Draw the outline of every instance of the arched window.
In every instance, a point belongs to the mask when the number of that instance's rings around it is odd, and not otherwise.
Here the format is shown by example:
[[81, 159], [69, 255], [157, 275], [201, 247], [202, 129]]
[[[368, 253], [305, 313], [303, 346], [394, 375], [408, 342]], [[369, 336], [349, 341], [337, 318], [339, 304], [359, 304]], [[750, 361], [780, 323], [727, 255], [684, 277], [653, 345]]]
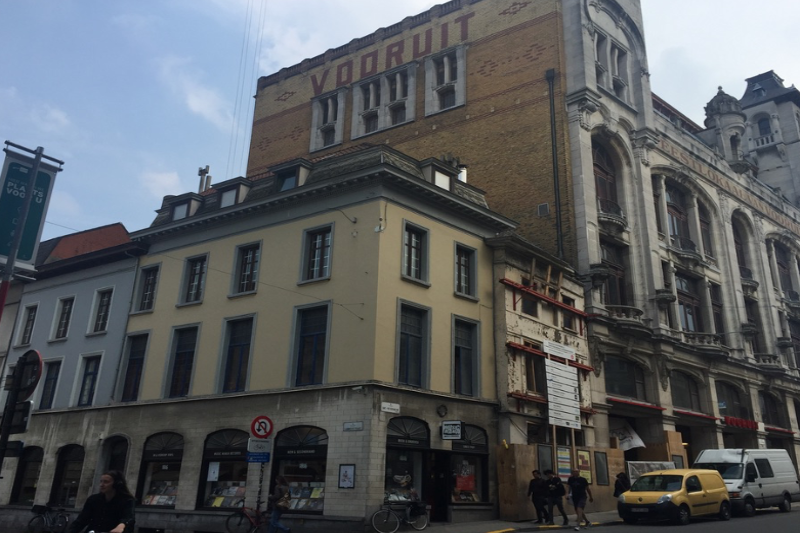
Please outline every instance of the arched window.
[[711, 225], [711, 217], [706, 207], [702, 203], [698, 203], [698, 215], [700, 226], [701, 236], [704, 254], [710, 257], [714, 257], [714, 252], [712, 244]]
[[695, 250], [696, 246], [690, 238], [689, 224], [688, 219], [688, 202], [685, 193], [673, 186], [666, 185], [666, 194], [669, 234], [674, 245], [678, 246], [683, 249], [688, 249]]
[[608, 270], [609, 276], [604, 282], [602, 295], [604, 305], [627, 305], [626, 286], [625, 253], [624, 248], [602, 240], [600, 242], [601, 259], [602, 263]]
[[746, 249], [747, 245], [746, 234], [740, 221], [734, 218], [732, 222], [732, 227], [737, 263], [739, 267], [741, 277], [744, 279], [753, 279], [752, 272], [748, 267], [748, 255]]
[[701, 304], [698, 280], [676, 272], [675, 277], [680, 318], [682, 330], [688, 332], [695, 332], [704, 331], [702, 319]]
[[394, 417], [387, 424], [387, 446], [385, 472], [385, 498], [394, 501], [407, 501], [413, 499], [412, 490], [416, 492], [423, 501], [429, 496], [423, 493], [425, 483], [423, 471], [425, 464], [425, 455], [430, 448], [430, 432], [427, 424], [422, 420], [412, 417]]
[[10, 500], [11, 504], [32, 505], [35, 501], [36, 489], [39, 479], [43, 458], [43, 449], [39, 447], [31, 447], [24, 448], [19, 461]]
[[299, 513], [322, 514], [324, 507], [325, 485], [327, 469], [328, 434], [324, 429], [315, 426], [301, 425], [287, 428], [276, 435], [275, 442], [271, 487], [273, 491], [276, 475], [282, 475], [290, 485], [292, 493], [292, 512]]
[[793, 286], [790, 272], [791, 258], [791, 254], [787, 248], [780, 243], [773, 241], [774, 243], [775, 258], [778, 270], [778, 275], [780, 286], [780, 288], [784, 293], [793, 290]]
[[760, 390], [758, 394], [759, 400], [759, 405], [763, 422], [768, 425], [781, 427], [782, 423], [782, 418], [775, 397]]
[[593, 143], [593, 164], [598, 204], [600, 212], [617, 215], [622, 215], [622, 211], [617, 199], [616, 169], [610, 155], [604, 147]]
[[178, 495], [184, 440], [180, 434], [169, 432], [153, 434], [145, 441], [137, 493], [142, 505], [165, 507], [174, 507]]
[[81, 476], [84, 458], [84, 447], [77, 445], [67, 445], [59, 450], [54, 480], [51, 492], [50, 503], [55, 506], [75, 507], [78, 488]]
[[244, 431], [233, 429], [226, 429], [209, 434], [205, 442], [201, 473], [198, 506], [210, 508], [228, 508], [237, 506], [245, 496], [247, 477], [247, 456], [248, 434]]
[[615, 356], [607, 356], [605, 363], [605, 376], [606, 390], [608, 393], [620, 396], [624, 396], [646, 401], [644, 373], [641, 367], [634, 362]]
[[771, 128], [770, 119], [765, 117], [758, 120], [757, 124], [759, 132], [759, 136], [763, 136], [771, 134]]
[[104, 471], [115, 470], [125, 473], [127, 464], [128, 442], [126, 438], [119, 436], [108, 438], [104, 443], [105, 465]]
[[676, 407], [680, 407], [699, 412], [701, 411], [700, 397], [698, 387], [696, 381], [687, 374], [683, 372], [673, 370], [670, 374], [670, 384], [671, 388], [673, 405]]
[[743, 404], [738, 390], [732, 384], [720, 381], [716, 381], [716, 387], [718, 407], [720, 415], [725, 416], [729, 416], [739, 418], [748, 418], [748, 408]]

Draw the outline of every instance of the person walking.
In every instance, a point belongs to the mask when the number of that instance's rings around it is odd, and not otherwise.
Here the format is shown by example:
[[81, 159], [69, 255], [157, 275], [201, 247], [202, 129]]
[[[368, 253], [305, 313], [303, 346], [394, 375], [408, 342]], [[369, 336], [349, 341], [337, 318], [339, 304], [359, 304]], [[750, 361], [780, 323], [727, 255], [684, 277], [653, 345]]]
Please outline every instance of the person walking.
[[563, 518], [563, 525], [565, 526], [569, 525], [569, 522], [567, 514], [564, 509], [562, 499], [566, 492], [563, 484], [560, 479], [556, 476], [552, 470], [546, 470], [545, 475], [547, 479], [548, 495], [547, 499], [549, 518], [548, 525], [554, 525], [554, 513], [553, 508], [557, 507]]
[[550, 516], [546, 507], [546, 502], [548, 494], [548, 482], [541, 475], [540, 470], [532, 470], [533, 479], [529, 482], [528, 495], [531, 499], [536, 511], [537, 519], [534, 523], [539, 524], [550, 522]]
[[280, 518], [284, 511], [285, 510], [278, 506], [278, 502], [290, 491], [290, 489], [286, 480], [283, 476], [279, 475], [276, 478], [275, 486], [272, 494], [268, 497], [268, 501], [271, 503], [272, 507], [271, 517], [268, 529], [268, 533], [277, 533], [278, 531], [282, 531], [286, 533], [290, 533], [291, 529], [280, 522]]
[[114, 470], [106, 472], [100, 476], [99, 485], [99, 492], [87, 498], [83, 508], [77, 518], [70, 525], [68, 533], [78, 533], [84, 530], [91, 531], [114, 533], [132, 533], [135, 522], [134, 518], [135, 500], [127, 486], [124, 476], [121, 472]]
[[586, 528], [591, 524], [585, 514], [585, 508], [588, 495], [588, 501], [593, 502], [593, 497], [587, 479], [581, 476], [577, 468], [572, 471], [572, 476], [568, 479], [567, 484], [569, 488], [569, 495], [575, 510], [577, 518], [577, 526], [573, 529], [578, 532], [582, 523]]
[[630, 481], [628, 477], [624, 472], [621, 472], [616, 475], [616, 478], [614, 492], [614, 497], [617, 497], [623, 493], [629, 490], [631, 486]]

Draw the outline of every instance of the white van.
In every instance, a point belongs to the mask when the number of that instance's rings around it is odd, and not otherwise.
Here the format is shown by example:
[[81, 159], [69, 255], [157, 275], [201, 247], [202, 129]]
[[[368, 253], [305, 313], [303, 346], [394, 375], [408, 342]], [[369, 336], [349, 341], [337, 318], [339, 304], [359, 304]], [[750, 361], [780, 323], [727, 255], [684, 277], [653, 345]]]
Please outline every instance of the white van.
[[746, 516], [753, 516], [756, 509], [777, 506], [782, 512], [790, 512], [792, 501], [800, 501], [800, 482], [795, 468], [787, 451], [782, 449], [720, 449], [718, 450], [702, 450], [695, 461], [693, 468], [711, 469], [719, 471], [728, 489], [733, 509], [741, 512]]

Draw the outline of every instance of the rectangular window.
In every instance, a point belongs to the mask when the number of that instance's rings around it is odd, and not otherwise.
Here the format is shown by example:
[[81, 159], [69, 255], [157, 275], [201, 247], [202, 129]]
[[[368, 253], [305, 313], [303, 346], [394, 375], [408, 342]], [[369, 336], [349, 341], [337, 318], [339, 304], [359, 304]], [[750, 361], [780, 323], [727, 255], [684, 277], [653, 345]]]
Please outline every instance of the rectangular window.
[[30, 306], [25, 308], [25, 319], [23, 328], [20, 336], [19, 343], [21, 345], [28, 345], [31, 343], [31, 339], [37, 313], [38, 306]]
[[237, 188], [222, 191], [220, 194], [220, 208], [228, 207], [233, 205], [236, 203], [237, 195]]
[[[575, 330], [575, 319], [572, 313], [563, 309], [562, 314], [563, 328], [571, 330]], [[575, 300], [569, 297], [563, 296], [562, 301], [564, 304], [574, 308], [575, 304]]]
[[472, 249], [458, 245], [456, 247], [456, 292], [464, 295], [475, 296], [475, 258], [476, 252]]
[[252, 292], [256, 290], [260, 251], [260, 246], [256, 244], [254, 245], [243, 246], [238, 249], [238, 257], [234, 293], [241, 293]]
[[[524, 294], [522, 294], [521, 301], [521, 307], [522, 313], [535, 317], [539, 316], [538, 315], [538, 307], [537, 302], [533, 299], [534, 297]], [[531, 280], [527, 278], [522, 278], [521, 282], [523, 286], [528, 287], [532, 289]]]
[[296, 386], [323, 384], [325, 365], [325, 358], [327, 346], [328, 309], [327, 305], [322, 307], [310, 308], [299, 310], [297, 320], [298, 326], [296, 375], [295, 382]]
[[424, 358], [426, 342], [427, 311], [406, 305], [402, 305], [400, 311], [400, 332], [398, 362], [398, 383], [418, 387], [422, 386]]
[[95, 333], [107, 331], [107, 328], [113, 291], [112, 289], [106, 289], [104, 290], [98, 291], [96, 298], [96, 308], [94, 322], [92, 331]]
[[459, 320], [455, 320], [454, 325], [454, 349], [453, 372], [454, 378], [453, 389], [454, 393], [470, 396], [475, 396], [477, 392], [476, 388], [477, 370], [477, 341], [476, 336], [477, 328], [475, 324]]
[[318, 150], [342, 142], [343, 136], [343, 121], [340, 116], [344, 109], [344, 93], [334, 92], [316, 99], [312, 105], [312, 132], [310, 146], [310, 151]]
[[159, 269], [157, 266], [142, 269], [140, 283], [139, 299], [138, 302], [137, 311], [148, 311], [153, 309], [155, 295]]
[[184, 293], [184, 303], [189, 303], [200, 302], [202, 299], [207, 268], [207, 256], [202, 256], [193, 258], [187, 260], [186, 265], [186, 271], [184, 277], [186, 283]]
[[227, 349], [223, 387], [222, 388], [224, 393], [245, 391], [247, 382], [249, 358], [251, 347], [251, 342], [253, 319], [248, 318], [240, 320], [229, 321], [227, 325]]
[[45, 367], [46, 368], [41, 399], [40, 400], [39, 409], [48, 409], [52, 408], [55, 396], [56, 388], [61, 366], [61, 361], [47, 363]]
[[415, 92], [407, 89], [414, 84], [416, 68], [407, 66], [402, 66], [368, 80], [360, 82], [353, 92], [351, 138], [355, 139], [413, 119], [415, 100]]
[[197, 327], [192, 327], [183, 329], [176, 330], [174, 344], [174, 352], [171, 371], [171, 377], [169, 385], [168, 398], [175, 398], [188, 396], [190, 388], [198, 329]]
[[545, 358], [541, 356], [533, 354], [527, 354], [525, 359], [526, 369], [526, 390], [544, 395], [547, 395], [547, 379], [545, 365]]
[[123, 384], [123, 388], [121, 396], [121, 401], [125, 402], [136, 401], [138, 398], [143, 370], [144, 362], [148, 339], [148, 335], [143, 334], [129, 337], [128, 342], [128, 351], [127, 364]]
[[464, 46], [437, 54], [436, 56], [426, 58], [425, 63], [426, 84], [425, 107], [425, 113], [428, 115], [463, 105], [465, 101], [465, 78], [464, 73], [466, 65]]
[[173, 206], [172, 215], [172, 220], [175, 221], [183, 219], [188, 216], [188, 202], [177, 204]]
[[100, 360], [100, 356], [92, 356], [84, 359], [84, 366], [78, 403], [78, 406], [91, 406], [93, 401], [94, 396], [99, 373]]
[[74, 302], [74, 298], [65, 298], [59, 301], [58, 321], [56, 325], [54, 337], [56, 339], [61, 339], [66, 338], [68, 333], [71, 317]]
[[406, 223], [404, 234], [403, 255], [403, 275], [408, 278], [423, 281], [427, 281], [427, 232], [418, 227]]
[[725, 330], [724, 327], [724, 322], [723, 307], [721, 285], [710, 284], [709, 291], [710, 289], [710, 298], [712, 305], [712, 310], [715, 332], [718, 334], [723, 334]]
[[332, 231], [331, 227], [330, 227], [307, 232], [306, 235], [304, 280], [311, 280], [328, 278], [330, 276], [331, 244]]

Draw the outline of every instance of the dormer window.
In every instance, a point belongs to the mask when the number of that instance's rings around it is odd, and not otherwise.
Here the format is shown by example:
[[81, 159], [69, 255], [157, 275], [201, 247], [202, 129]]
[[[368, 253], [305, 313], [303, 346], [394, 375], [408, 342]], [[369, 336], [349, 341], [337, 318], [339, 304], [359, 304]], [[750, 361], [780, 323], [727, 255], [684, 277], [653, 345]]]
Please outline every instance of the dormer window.
[[296, 171], [290, 171], [283, 173], [279, 174], [277, 180], [278, 183], [277, 188], [278, 192], [286, 191], [294, 188], [298, 186], [297, 179], [297, 175]]
[[175, 221], [183, 219], [188, 216], [188, 202], [178, 204], [174, 205], [172, 209], [172, 220]]
[[229, 189], [221, 192], [220, 199], [220, 207], [222, 208], [231, 206], [236, 203], [237, 193], [237, 189]]

